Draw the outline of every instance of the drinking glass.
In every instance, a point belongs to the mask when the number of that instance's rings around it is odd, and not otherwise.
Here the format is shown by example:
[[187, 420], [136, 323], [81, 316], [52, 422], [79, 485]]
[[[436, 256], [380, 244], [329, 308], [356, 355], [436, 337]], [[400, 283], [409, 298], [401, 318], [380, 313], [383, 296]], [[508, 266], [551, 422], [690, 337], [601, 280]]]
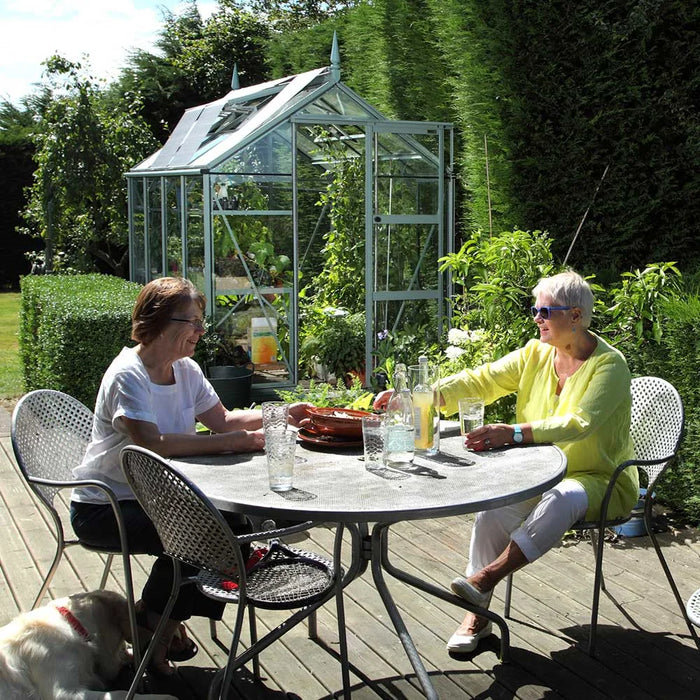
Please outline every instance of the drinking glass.
[[262, 403], [262, 414], [263, 428], [266, 435], [269, 430], [286, 430], [288, 422], [289, 412], [289, 404], [281, 401], [270, 401]]
[[461, 435], [464, 437], [473, 430], [483, 425], [484, 417], [484, 402], [480, 398], [468, 397], [459, 400], [459, 418]]
[[375, 467], [384, 465], [384, 461], [385, 438], [386, 432], [384, 416], [380, 415], [362, 416], [362, 428], [364, 451], [365, 468], [369, 469]]
[[296, 441], [297, 437], [295, 431], [281, 430], [268, 430], [265, 434], [265, 450], [266, 454], [270, 489], [277, 492], [290, 491], [293, 487], [293, 469], [295, 458]]

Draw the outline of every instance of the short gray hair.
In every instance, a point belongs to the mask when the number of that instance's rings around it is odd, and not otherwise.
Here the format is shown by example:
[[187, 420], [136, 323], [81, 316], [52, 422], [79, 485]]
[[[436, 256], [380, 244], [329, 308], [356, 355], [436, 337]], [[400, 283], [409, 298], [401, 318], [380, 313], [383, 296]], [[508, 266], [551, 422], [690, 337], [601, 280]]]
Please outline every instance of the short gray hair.
[[535, 298], [540, 294], [544, 294], [550, 297], [555, 305], [569, 306], [579, 308], [581, 312], [581, 320], [584, 328], [588, 328], [591, 322], [594, 302], [594, 296], [590, 286], [584, 278], [573, 270], [569, 270], [540, 280], [531, 292]]

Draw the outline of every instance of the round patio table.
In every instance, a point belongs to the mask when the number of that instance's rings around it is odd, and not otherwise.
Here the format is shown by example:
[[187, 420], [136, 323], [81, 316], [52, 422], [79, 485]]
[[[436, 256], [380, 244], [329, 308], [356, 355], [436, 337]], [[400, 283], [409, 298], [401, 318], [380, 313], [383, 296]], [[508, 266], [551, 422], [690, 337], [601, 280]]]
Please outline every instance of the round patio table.
[[171, 463], [198, 486], [219, 509], [273, 519], [346, 523], [353, 534], [353, 555], [345, 585], [361, 574], [370, 563], [375, 584], [427, 697], [438, 697], [384, 580], [384, 571], [406, 583], [446, 601], [489, 618], [498, 625], [501, 633], [501, 660], [507, 660], [509, 636], [506, 620], [491, 611], [473, 606], [450, 592], [396, 568], [388, 557], [388, 529], [395, 522], [451, 516], [495, 508], [535, 497], [560, 481], [566, 472], [566, 458], [560, 449], [551, 445], [512, 446], [480, 453], [465, 450], [460, 435], [442, 437], [439, 454], [432, 457], [416, 457], [413, 466], [402, 471], [364, 463], [361, 446], [340, 449], [332, 445], [320, 447], [303, 442], [298, 445], [292, 491], [272, 492], [269, 488], [265, 454], [231, 454], [172, 459]]

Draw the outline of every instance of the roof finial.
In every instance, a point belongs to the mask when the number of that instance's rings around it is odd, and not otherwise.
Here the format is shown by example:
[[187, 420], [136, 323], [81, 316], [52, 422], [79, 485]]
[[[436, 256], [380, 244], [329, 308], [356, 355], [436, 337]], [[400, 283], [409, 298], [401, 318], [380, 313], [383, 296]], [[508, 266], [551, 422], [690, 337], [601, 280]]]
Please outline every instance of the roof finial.
[[336, 81], [340, 79], [340, 56], [338, 44], [337, 34], [335, 30], [334, 30], [331, 54], [331, 66], [330, 64], [332, 78]]
[[235, 62], [234, 65], [232, 77], [231, 82], [231, 86], [232, 90], [238, 90], [240, 87], [238, 71], [237, 62]]

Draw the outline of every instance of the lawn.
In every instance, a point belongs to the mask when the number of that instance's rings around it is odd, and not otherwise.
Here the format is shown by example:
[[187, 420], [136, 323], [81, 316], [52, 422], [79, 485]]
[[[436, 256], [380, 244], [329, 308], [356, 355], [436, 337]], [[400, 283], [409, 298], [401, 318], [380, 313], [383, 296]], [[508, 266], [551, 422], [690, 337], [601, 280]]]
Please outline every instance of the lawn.
[[0, 400], [16, 398], [23, 393], [23, 385], [19, 355], [18, 341], [20, 293], [0, 293]]

